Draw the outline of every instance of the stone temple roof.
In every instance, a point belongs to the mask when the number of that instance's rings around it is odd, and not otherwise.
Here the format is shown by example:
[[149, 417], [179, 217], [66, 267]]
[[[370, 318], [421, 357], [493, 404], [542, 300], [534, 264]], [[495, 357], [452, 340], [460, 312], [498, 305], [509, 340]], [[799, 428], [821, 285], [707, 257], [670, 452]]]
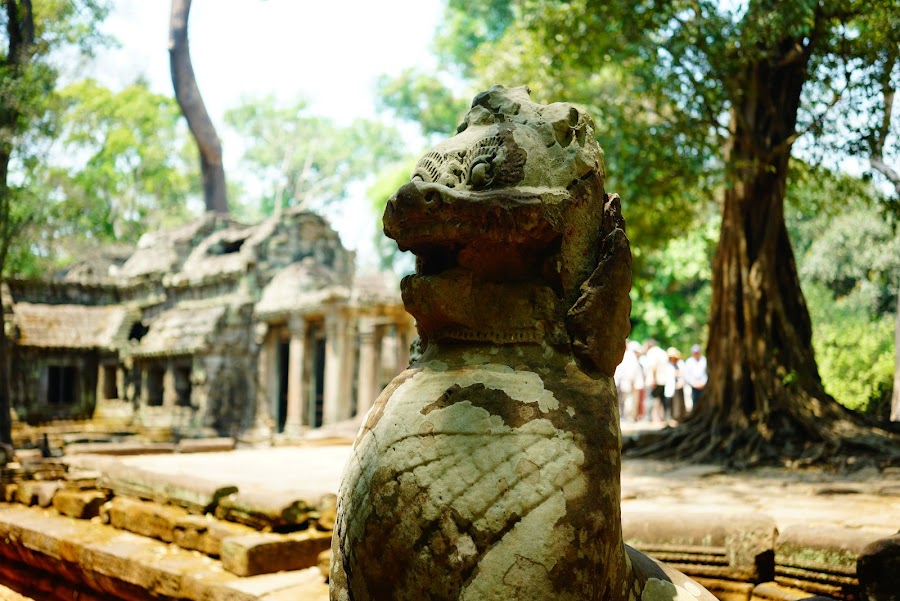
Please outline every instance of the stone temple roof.
[[148, 332], [131, 352], [134, 357], [146, 357], [191, 354], [207, 348], [211, 339], [219, 328], [227, 310], [224, 304], [214, 306], [182, 306], [164, 311], [150, 324]]
[[128, 278], [155, 276], [179, 271], [185, 256], [202, 240], [214, 232], [235, 223], [225, 216], [210, 212], [193, 222], [176, 228], [164, 229], [142, 235], [135, 251], [116, 272], [117, 276]]
[[289, 265], [281, 270], [263, 290], [260, 300], [255, 306], [256, 316], [265, 319], [281, 317], [294, 312], [303, 312], [320, 307], [329, 300], [346, 299], [350, 296], [350, 289], [336, 272], [310, 258]]
[[44, 348], [88, 349], [114, 349], [126, 341], [131, 326], [137, 319], [137, 315], [123, 306], [48, 305], [21, 302], [15, 304], [13, 320], [18, 330], [18, 340], [16, 344], [20, 346]]

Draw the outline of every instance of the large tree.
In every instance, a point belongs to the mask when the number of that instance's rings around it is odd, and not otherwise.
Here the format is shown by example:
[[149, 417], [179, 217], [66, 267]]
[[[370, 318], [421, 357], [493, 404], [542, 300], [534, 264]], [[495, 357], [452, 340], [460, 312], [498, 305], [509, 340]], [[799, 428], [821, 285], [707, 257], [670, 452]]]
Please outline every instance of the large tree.
[[[470, 40], [463, 72], [498, 82], [523, 73], [541, 99], [584, 99], [591, 108], [598, 107], [601, 141], [611, 160], [614, 185], [638, 185], [622, 195], [640, 194], [642, 185], [653, 202], [642, 207], [677, 225], [685, 208], [677, 193], [690, 191], [692, 176], [700, 190], [720, 189], [721, 229], [714, 261], [708, 352], [711, 373], [703, 402], [685, 423], [641, 450], [646, 453], [730, 463], [843, 461], [848, 455], [869, 454], [889, 462], [900, 460], [897, 441], [839, 405], [824, 391], [813, 353], [811, 325], [785, 223], [784, 206], [791, 156], [799, 144], [808, 157], [826, 160], [847, 152], [870, 160], [881, 175], [897, 133], [891, 118], [892, 92], [900, 75], [896, 58], [900, 34], [900, 1], [890, 0], [863, 2], [831, 0], [719, 2], [710, 0], [638, 1], [581, 0], [517, 3], [492, 0], [486, 7], [509, 6], [510, 11], [488, 10], [482, 26], [465, 26], [461, 39]], [[641, 225], [646, 216], [632, 208], [626, 215]], [[450, 11], [465, 11], [464, 2], [449, 0]], [[627, 180], [629, 170], [640, 175], [636, 182]], [[629, 153], [633, 149], [630, 163], [615, 156]], [[712, 173], [711, 186], [701, 180]], [[658, 220], [650, 227], [665, 228]]]
[[192, 65], [188, 37], [188, 23], [191, 4], [191, 0], [172, 0], [169, 35], [170, 70], [176, 98], [188, 123], [191, 132], [198, 146], [203, 184], [204, 198], [207, 210], [225, 213], [229, 213], [221, 143], [207, 111], [198, 87]]
[[[35, 168], [46, 159], [45, 149], [36, 141], [53, 129], [54, 122], [51, 99], [59, 72], [52, 55], [66, 46], [87, 53], [101, 38], [95, 25], [105, 16], [107, 9], [103, 0], [5, 0], [0, 15], [0, 126], [0, 284], [11, 272], [11, 252], [30, 224], [35, 221], [39, 207], [29, 187]], [[0, 301], [0, 442], [11, 442], [11, 428], [8, 347], [3, 301]]]

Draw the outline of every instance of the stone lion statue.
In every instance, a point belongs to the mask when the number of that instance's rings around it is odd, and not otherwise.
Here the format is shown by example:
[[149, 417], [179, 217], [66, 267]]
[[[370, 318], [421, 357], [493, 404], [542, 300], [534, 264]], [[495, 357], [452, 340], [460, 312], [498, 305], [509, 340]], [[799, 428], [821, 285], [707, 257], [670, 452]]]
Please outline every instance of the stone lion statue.
[[569, 103], [532, 103], [527, 88], [494, 87], [476, 96], [459, 132], [421, 157], [410, 180], [388, 202], [384, 216], [384, 233], [417, 256], [416, 273], [402, 280], [405, 308], [416, 318], [423, 355], [385, 389], [366, 418], [342, 481], [332, 550], [331, 597], [334, 601], [493, 600], [714, 601], [697, 583], [623, 545], [620, 510], [620, 440], [616, 392], [611, 377], [624, 352], [630, 313], [631, 255], [618, 196], [605, 194], [603, 154], [595, 139], [592, 118]]

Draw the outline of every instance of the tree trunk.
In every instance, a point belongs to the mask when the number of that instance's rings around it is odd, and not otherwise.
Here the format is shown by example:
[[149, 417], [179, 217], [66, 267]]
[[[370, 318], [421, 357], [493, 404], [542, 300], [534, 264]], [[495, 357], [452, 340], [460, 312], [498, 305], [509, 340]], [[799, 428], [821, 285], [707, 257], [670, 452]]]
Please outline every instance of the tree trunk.
[[900, 422], [900, 289], [898, 289], [897, 313], [896, 317], [895, 338], [895, 372], [891, 405], [890, 421]]
[[[749, 65], [734, 86], [730, 144], [726, 151], [726, 181], [720, 238], [713, 267], [713, 291], [708, 348], [709, 380], [699, 405], [685, 423], [635, 451], [642, 456], [656, 454], [742, 466], [763, 463], [788, 463], [838, 462], [855, 453], [884, 452], [886, 431], [875, 432], [857, 415], [845, 409], [825, 392], [817, 369], [811, 341], [812, 330], [784, 220], [784, 204], [789, 160], [808, 55], [797, 51], [800, 45], [790, 40], [782, 45], [781, 60]], [[900, 444], [876, 459], [889, 462], [900, 461]]]
[[204, 191], [206, 210], [228, 213], [228, 209], [221, 143], [205, 107], [196, 81], [191, 62], [187, 30], [191, 0], [172, 0], [171, 10], [169, 47], [171, 76], [176, 97], [199, 149]]
[[[12, 194], [8, 182], [8, 170], [13, 150], [14, 140], [22, 128], [20, 112], [15, 101], [0, 103], [0, 286], [4, 279], [9, 248], [20, 227], [13, 223], [12, 204]], [[5, 0], [6, 20], [8, 43], [5, 60], [5, 70], [3, 86], [7, 94], [15, 94], [17, 85], [24, 75], [24, 69], [31, 60], [34, 49], [34, 22], [31, 0]], [[11, 389], [8, 344], [6, 337], [4, 308], [0, 297], [0, 443], [11, 444]]]

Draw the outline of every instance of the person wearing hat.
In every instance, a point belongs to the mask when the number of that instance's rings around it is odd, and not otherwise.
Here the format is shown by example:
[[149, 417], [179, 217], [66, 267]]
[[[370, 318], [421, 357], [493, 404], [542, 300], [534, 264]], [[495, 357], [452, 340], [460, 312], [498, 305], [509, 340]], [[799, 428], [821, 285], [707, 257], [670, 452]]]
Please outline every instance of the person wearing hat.
[[618, 393], [620, 417], [629, 421], [637, 421], [640, 402], [640, 397], [644, 388], [644, 378], [642, 368], [638, 358], [641, 351], [641, 345], [635, 341], [629, 341], [627, 345], [622, 361], [615, 370], [614, 379]]
[[663, 405], [664, 413], [664, 420], [668, 422], [671, 420], [679, 421], [683, 418], [685, 413], [684, 394], [684, 364], [680, 351], [674, 347], [668, 347], [667, 352], [669, 362], [665, 387], [664, 392], [665, 400]]
[[701, 397], [708, 380], [706, 357], [702, 355], [700, 345], [694, 344], [691, 348], [691, 356], [684, 363], [684, 375], [686, 383], [691, 387], [691, 395], [692, 405], [691, 409], [696, 406]]

